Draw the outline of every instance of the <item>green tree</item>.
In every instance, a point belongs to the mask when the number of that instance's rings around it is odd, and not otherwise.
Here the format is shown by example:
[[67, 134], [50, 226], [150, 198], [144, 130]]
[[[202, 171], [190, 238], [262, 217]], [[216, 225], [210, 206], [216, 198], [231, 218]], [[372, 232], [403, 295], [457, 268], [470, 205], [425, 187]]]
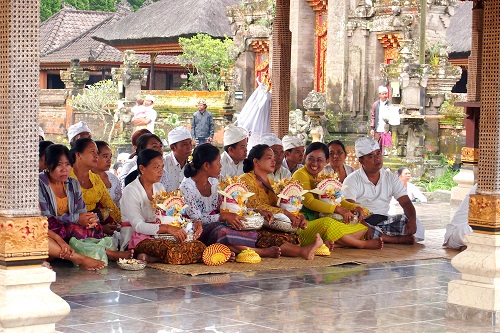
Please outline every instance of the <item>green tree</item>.
[[89, 6], [90, 10], [101, 11], [111, 12], [116, 10], [115, 5], [115, 1], [113, 0], [89, 0]]
[[105, 127], [103, 133], [108, 135], [107, 142], [111, 141], [113, 130], [113, 123], [108, 124], [109, 117], [113, 118], [117, 104], [118, 96], [118, 85], [111, 80], [104, 80], [88, 86], [84, 89], [83, 94], [80, 94], [72, 98], [70, 105], [75, 109], [82, 112], [86, 112], [96, 114], [102, 121]]
[[183, 86], [183, 89], [190, 90], [206, 90], [211, 91], [224, 90], [224, 84], [222, 74], [227, 72], [234, 64], [235, 58], [233, 41], [226, 37], [222, 40], [213, 38], [206, 34], [198, 34], [190, 38], [179, 38], [179, 43], [183, 50], [183, 54], [177, 57], [180, 64], [188, 69], [189, 73], [188, 83]]
[[65, 3], [74, 7], [77, 9], [82, 10], [89, 10], [90, 8], [89, 0], [65, 0]]
[[41, 0], [40, 5], [40, 20], [43, 22], [56, 13], [61, 9], [61, 0]]

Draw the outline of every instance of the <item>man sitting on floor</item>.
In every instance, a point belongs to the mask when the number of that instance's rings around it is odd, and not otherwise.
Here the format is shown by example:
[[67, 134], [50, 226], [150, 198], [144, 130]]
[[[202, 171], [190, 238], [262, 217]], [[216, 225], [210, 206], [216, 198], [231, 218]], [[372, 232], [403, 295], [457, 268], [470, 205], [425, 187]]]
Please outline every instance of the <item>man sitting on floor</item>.
[[[366, 239], [381, 237], [388, 243], [398, 243], [413, 244], [424, 239], [424, 229], [416, 217], [416, 211], [406, 192], [405, 188], [397, 176], [383, 170], [383, 159], [378, 142], [373, 139], [365, 137], [358, 139], [355, 143], [355, 149], [361, 168], [347, 176], [343, 184], [345, 185], [344, 198], [351, 202], [355, 202], [369, 210], [371, 215], [364, 217], [364, 223], [370, 228], [366, 235]], [[400, 204], [405, 214], [388, 215], [391, 198], [394, 197]]]
[[443, 246], [453, 249], [456, 249], [462, 251], [466, 249], [467, 247], [464, 242], [464, 236], [472, 232], [472, 228], [470, 227], [468, 223], [469, 203], [470, 195], [476, 193], [477, 187], [476, 183], [471, 189], [462, 202], [455, 213], [449, 224], [446, 225], [446, 232], [444, 238], [444, 242]]

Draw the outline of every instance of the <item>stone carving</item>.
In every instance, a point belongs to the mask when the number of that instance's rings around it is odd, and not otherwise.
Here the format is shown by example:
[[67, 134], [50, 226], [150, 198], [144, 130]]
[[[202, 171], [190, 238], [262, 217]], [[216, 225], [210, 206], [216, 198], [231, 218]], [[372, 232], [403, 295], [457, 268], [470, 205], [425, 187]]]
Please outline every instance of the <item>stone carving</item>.
[[469, 223], [474, 230], [474, 226], [478, 227], [495, 229], [500, 227], [500, 197], [498, 196], [476, 194], [470, 196], [469, 217]]
[[326, 95], [327, 94], [318, 92], [319, 91], [312, 90], [308, 95], [303, 101], [303, 105], [309, 110], [316, 110], [324, 112], [326, 111]]
[[311, 123], [309, 117], [304, 117], [302, 109], [298, 109], [290, 111], [289, 122], [289, 134], [300, 137], [305, 143], [308, 137], [307, 134], [310, 128]]
[[65, 71], [61, 70], [60, 73], [61, 80], [64, 82], [67, 94], [70, 96], [76, 96], [80, 93], [82, 93], [86, 83], [89, 78], [89, 73], [83, 69], [80, 65], [80, 59], [72, 59], [70, 62], [70, 67]]
[[47, 235], [48, 229], [48, 223], [46, 217], [26, 217], [18, 218], [0, 217], [0, 260], [7, 261], [42, 259], [46, 258], [48, 254], [48, 239]]

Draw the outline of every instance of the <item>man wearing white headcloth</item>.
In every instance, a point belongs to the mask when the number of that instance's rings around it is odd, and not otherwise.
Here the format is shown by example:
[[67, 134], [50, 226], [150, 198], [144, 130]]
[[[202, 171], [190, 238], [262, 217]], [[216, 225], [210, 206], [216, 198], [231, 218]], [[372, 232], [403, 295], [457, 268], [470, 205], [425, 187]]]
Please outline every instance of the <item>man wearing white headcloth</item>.
[[[355, 149], [361, 168], [347, 176], [343, 184], [347, 187], [343, 191], [344, 197], [347, 201], [354, 202], [368, 209], [372, 213], [361, 222], [370, 228], [365, 237], [368, 239], [381, 237], [386, 243], [394, 243], [413, 244], [424, 239], [424, 228], [416, 217], [416, 212], [403, 184], [396, 175], [383, 170], [383, 157], [378, 146], [378, 142], [371, 138], [366, 137], [358, 139], [355, 143]], [[389, 215], [390, 200], [393, 196], [403, 208], [404, 214]]]
[[220, 174], [221, 177], [231, 176], [230, 177], [243, 175], [243, 160], [247, 157], [248, 131], [242, 127], [230, 126], [225, 129], [223, 138], [224, 152], [221, 156], [221, 162], [222, 168]]
[[91, 131], [89, 127], [85, 122], [81, 121], [77, 123], [70, 126], [67, 133], [68, 135], [68, 139], [71, 147], [72, 147], [75, 141], [81, 138], [91, 138]]
[[169, 181], [165, 191], [171, 192], [178, 189], [184, 177], [184, 169], [187, 163], [188, 158], [191, 154], [192, 150], [192, 137], [190, 132], [186, 127], [180, 126], [175, 128], [168, 133], [168, 142], [172, 151], [165, 156], [164, 170], [167, 172]]
[[45, 139], [45, 135], [43, 130], [41, 126], [39, 126], [38, 129], [39, 141], [44, 141]]
[[273, 173], [269, 174], [269, 178], [273, 179], [274, 181], [278, 181], [284, 178], [291, 178], [291, 172], [287, 169], [282, 166], [283, 162], [284, 154], [284, 150], [282, 142], [274, 133], [269, 133], [261, 135], [261, 142], [269, 146], [273, 150], [275, 162], [275, 169]]
[[386, 122], [385, 120], [387, 117], [389, 105], [388, 94], [388, 88], [384, 86], [379, 86], [378, 89], [379, 99], [373, 103], [371, 111], [370, 136], [374, 138], [379, 144], [380, 148], [382, 152], [383, 146], [382, 139], [385, 132]]
[[285, 152], [285, 156], [282, 163], [283, 167], [289, 170], [292, 174], [303, 166], [303, 162], [305, 149], [304, 143], [300, 137], [289, 135], [285, 135], [282, 140], [283, 148]]

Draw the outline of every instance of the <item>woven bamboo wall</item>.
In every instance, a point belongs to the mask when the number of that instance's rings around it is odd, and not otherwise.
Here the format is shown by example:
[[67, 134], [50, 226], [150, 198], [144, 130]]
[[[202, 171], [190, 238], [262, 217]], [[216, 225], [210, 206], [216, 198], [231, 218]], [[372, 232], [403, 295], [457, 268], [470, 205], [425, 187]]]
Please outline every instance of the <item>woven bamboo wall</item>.
[[483, 21], [484, 17], [482, 1], [474, 2], [474, 7], [472, 11], [472, 26], [471, 49], [471, 53], [468, 62], [468, 72], [467, 95], [468, 101], [472, 102], [480, 100], [481, 71], [482, 63], [482, 55]]
[[0, 8], [0, 215], [7, 216], [40, 216], [38, 205], [38, 137], [39, 79], [39, 0], [20, 0], [18, 1], [0, 1]]

